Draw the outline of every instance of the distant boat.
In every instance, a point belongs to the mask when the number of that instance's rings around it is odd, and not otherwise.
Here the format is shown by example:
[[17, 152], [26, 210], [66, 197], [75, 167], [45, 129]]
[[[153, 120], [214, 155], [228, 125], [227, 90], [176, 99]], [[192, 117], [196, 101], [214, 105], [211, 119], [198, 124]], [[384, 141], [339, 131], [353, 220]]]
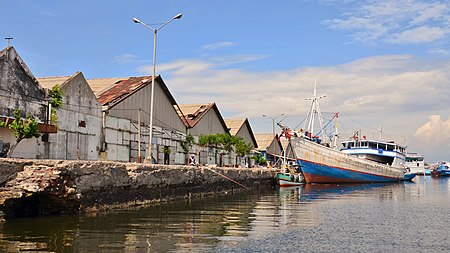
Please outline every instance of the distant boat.
[[418, 175], [422, 175], [427, 173], [425, 170], [424, 160], [424, 156], [420, 154], [416, 153], [409, 153], [409, 151], [406, 155], [405, 164], [410, 169], [412, 173], [416, 173]]
[[[398, 145], [393, 142], [387, 142], [372, 140], [367, 140], [356, 135], [352, 140], [344, 142], [342, 151], [337, 150], [337, 124], [335, 127], [336, 133], [328, 137], [324, 132], [333, 119], [338, 119], [338, 112], [326, 125], [321, 121], [322, 117], [318, 103], [318, 99], [326, 96], [316, 96], [316, 87], [315, 85], [312, 101], [308, 118], [303, 129], [299, 131], [294, 131], [279, 123], [283, 130], [284, 135], [289, 138], [294, 149], [297, 160], [301, 167], [306, 183], [342, 183], [391, 182], [404, 180], [405, 170], [405, 147]], [[314, 123], [318, 118], [321, 129], [315, 135], [314, 131]]]
[[431, 171], [431, 175], [434, 176], [450, 176], [450, 170], [448, 165], [447, 162], [439, 162], [437, 168], [436, 168]]

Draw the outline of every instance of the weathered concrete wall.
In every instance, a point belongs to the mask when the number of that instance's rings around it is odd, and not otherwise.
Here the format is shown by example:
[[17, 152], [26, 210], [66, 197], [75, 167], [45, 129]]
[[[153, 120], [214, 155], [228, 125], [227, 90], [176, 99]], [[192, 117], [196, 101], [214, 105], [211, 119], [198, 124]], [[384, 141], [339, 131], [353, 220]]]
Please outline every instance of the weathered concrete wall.
[[[139, 147], [138, 142], [139, 138], [138, 129], [138, 123], [124, 118], [119, 118], [105, 114], [104, 119], [104, 125], [103, 130], [105, 138], [105, 149], [102, 155], [102, 159], [110, 161], [129, 162], [138, 162], [138, 151]], [[186, 164], [186, 158], [180, 145], [179, 139], [184, 137], [183, 133], [168, 131], [158, 126], [154, 126], [153, 137], [153, 156], [157, 161], [158, 164], [164, 164], [164, 154], [162, 150], [166, 146], [171, 149], [171, 153], [169, 157], [169, 164]], [[149, 133], [148, 126], [142, 121], [140, 139], [141, 156], [142, 160], [148, 155], [146, 153], [148, 146]]]
[[[3, 117], [13, 118], [15, 109], [21, 109], [23, 118], [27, 113], [36, 118], [39, 123], [45, 121], [47, 103], [45, 90], [39, 84], [36, 79], [13, 47], [8, 47], [0, 51], [0, 116]], [[12, 155], [13, 157], [24, 158], [36, 158], [38, 147], [37, 142], [34, 138], [30, 140], [24, 140], [16, 147], [16, 151]], [[4, 126], [0, 131], [0, 140], [9, 145], [15, 142], [15, 138], [12, 133], [13, 132]]]
[[[48, 154], [37, 158], [63, 159], [70, 160], [99, 160], [99, 151], [101, 147], [102, 121], [102, 116], [101, 105], [94, 94], [81, 72], [78, 72], [63, 83], [59, 83], [63, 96], [63, 103], [61, 108], [57, 110], [58, 120], [58, 133], [49, 135], [49, 147]], [[38, 79], [41, 81], [47, 79]]]
[[19, 109], [22, 111], [23, 115], [28, 114], [41, 120], [45, 120], [46, 106], [46, 102], [44, 101], [46, 97], [45, 91], [38, 83], [36, 79], [13, 47], [8, 47], [5, 49], [0, 51], [0, 93], [1, 97], [0, 102], [0, 115], [5, 116], [12, 116], [15, 109]]
[[141, 164], [112, 162], [37, 160], [26, 160], [0, 159], [0, 209], [4, 217], [8, 217], [70, 213], [109, 209], [123, 206], [149, 204], [155, 202], [184, 198], [198, 197], [208, 194], [232, 190], [240, 190], [246, 187], [253, 187], [261, 185], [269, 186], [276, 172], [264, 169], [209, 168], [205, 167], [150, 165], [146, 166]]

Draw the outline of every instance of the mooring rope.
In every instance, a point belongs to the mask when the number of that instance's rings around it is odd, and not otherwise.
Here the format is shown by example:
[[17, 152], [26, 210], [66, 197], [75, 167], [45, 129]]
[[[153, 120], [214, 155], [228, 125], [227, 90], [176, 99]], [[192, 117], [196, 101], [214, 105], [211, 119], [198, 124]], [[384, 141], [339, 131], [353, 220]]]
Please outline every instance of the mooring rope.
[[244, 185], [224, 175], [209, 168], [205, 168], [207, 169], [218, 175], [223, 177], [228, 180], [237, 184], [242, 187], [246, 189], [249, 189], [249, 187], [247, 187]]

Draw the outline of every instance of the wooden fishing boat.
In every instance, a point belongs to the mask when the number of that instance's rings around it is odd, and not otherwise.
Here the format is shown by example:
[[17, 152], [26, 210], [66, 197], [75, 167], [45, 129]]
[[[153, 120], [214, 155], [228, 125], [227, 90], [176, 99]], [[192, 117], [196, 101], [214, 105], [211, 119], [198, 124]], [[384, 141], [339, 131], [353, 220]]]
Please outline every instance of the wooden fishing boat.
[[277, 173], [275, 177], [276, 184], [282, 187], [297, 186], [305, 184], [305, 181], [303, 176], [298, 165], [285, 165], [287, 166], [283, 166], [282, 171]]
[[[405, 147], [390, 141], [367, 140], [365, 136], [361, 136], [360, 132], [347, 141], [342, 142], [342, 146], [339, 150], [337, 143], [338, 129], [337, 125], [338, 113], [325, 125], [323, 119], [318, 102], [319, 99], [325, 97], [316, 95], [316, 87], [314, 87], [314, 96], [308, 100], [312, 100], [312, 104], [303, 128], [299, 130], [295, 131], [285, 126], [281, 122], [277, 124], [283, 129], [282, 134], [289, 139], [294, 150], [297, 160], [301, 167], [306, 183], [368, 183], [401, 181], [405, 179]], [[334, 133], [326, 134], [326, 130], [333, 120], [336, 122]], [[318, 121], [320, 127], [319, 131], [315, 132], [314, 127], [316, 121]]]

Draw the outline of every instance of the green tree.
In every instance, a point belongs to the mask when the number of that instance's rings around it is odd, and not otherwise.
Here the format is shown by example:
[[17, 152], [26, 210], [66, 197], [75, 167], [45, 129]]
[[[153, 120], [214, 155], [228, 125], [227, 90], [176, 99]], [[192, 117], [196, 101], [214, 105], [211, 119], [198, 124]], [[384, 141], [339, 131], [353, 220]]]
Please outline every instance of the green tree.
[[218, 134], [218, 138], [221, 145], [224, 150], [230, 153], [230, 152], [234, 150], [235, 145], [238, 143], [241, 138], [236, 136], [233, 136], [228, 133], [224, 133], [222, 134]]
[[[198, 144], [201, 148], [201, 149], [198, 154], [207, 147], [215, 148], [215, 150], [220, 153], [218, 154], [221, 156], [225, 154], [228, 154], [231, 160], [231, 152], [235, 150], [236, 150], [236, 146], [241, 142], [243, 142], [242, 138], [235, 136], [233, 136], [228, 133], [223, 133], [221, 134], [200, 135]], [[216, 164], [217, 162], [217, 152], [216, 154]], [[219, 151], [222, 150], [221, 152]]]
[[[198, 152], [199, 162], [200, 160], [200, 154], [204, 149], [208, 147], [215, 148], [217, 152], [217, 150], [221, 147], [221, 138], [219, 134], [211, 134], [209, 135], [200, 135], [198, 144], [200, 147], [199, 151]], [[215, 158], [215, 163], [217, 163], [217, 154]]]
[[250, 143], [245, 143], [245, 141], [241, 138], [236, 145], [235, 148], [236, 149], [235, 152], [237, 156], [236, 159], [236, 164], [237, 162], [237, 157], [241, 157], [241, 158], [249, 154], [250, 154], [251, 150], [253, 149], [253, 145]]
[[195, 142], [195, 140], [192, 134], [190, 133], [188, 133], [183, 141], [182, 139], [180, 144], [182, 148], [185, 155], [186, 161], [188, 165], [189, 163], [189, 155], [191, 148]]
[[[14, 115], [15, 119], [12, 122], [8, 127], [13, 130], [13, 133], [16, 138], [16, 142], [11, 145], [9, 151], [8, 149], [7, 157], [10, 157], [14, 150], [20, 142], [24, 139], [29, 139], [35, 137], [35, 138], [39, 137], [38, 129], [38, 125], [37, 121], [28, 114], [26, 116], [24, 120], [21, 116], [21, 110], [17, 109], [14, 111]], [[6, 126], [5, 122], [0, 122], [0, 126]]]
[[198, 162], [200, 162], [200, 154], [206, 147], [210, 146], [211, 139], [210, 135], [203, 135], [203, 134], [199, 136], [198, 146], [201, 148], [198, 151], [197, 158], [198, 156]]
[[190, 133], [188, 133], [185, 138], [186, 139], [181, 141], [181, 146], [183, 150], [185, 155], [189, 154], [190, 150], [190, 149], [194, 143], [195, 140], [192, 134]]
[[259, 153], [254, 156], [250, 158], [256, 161], [254, 162], [259, 165], [263, 166], [267, 165], [267, 160], [261, 155], [263, 154], [259, 154]]
[[225, 134], [219, 134], [220, 143], [221, 143], [223, 150], [225, 150], [226, 151], [228, 155], [230, 160], [231, 160], [231, 152], [236, 150], [238, 143], [243, 142], [242, 138], [237, 136], [233, 136], [228, 133], [223, 133]]
[[62, 106], [63, 102], [63, 93], [61, 89], [60, 85], [56, 85], [54, 86], [53, 86], [50, 92], [51, 99], [50, 103], [52, 107], [51, 108], [51, 115], [50, 120], [52, 124], [56, 125], [58, 120], [57, 114], [57, 110]]

